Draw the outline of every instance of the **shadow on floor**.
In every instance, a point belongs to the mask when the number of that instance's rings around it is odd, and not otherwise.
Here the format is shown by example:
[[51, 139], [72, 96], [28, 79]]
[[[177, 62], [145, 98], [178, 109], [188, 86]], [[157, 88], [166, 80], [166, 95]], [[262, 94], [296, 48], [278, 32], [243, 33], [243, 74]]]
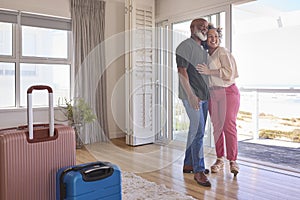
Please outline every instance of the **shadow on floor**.
[[296, 148], [284, 147], [267, 145], [250, 143], [245, 141], [239, 141], [238, 143], [239, 155], [241, 157], [248, 158], [279, 165], [293, 168], [299, 170], [300, 162], [300, 148]]

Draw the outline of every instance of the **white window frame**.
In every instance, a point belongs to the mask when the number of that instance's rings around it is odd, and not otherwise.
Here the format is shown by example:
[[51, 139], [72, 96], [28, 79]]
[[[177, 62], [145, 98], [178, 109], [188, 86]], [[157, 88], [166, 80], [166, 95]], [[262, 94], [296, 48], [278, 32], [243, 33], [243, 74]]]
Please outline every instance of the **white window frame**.
[[[73, 72], [72, 65], [72, 55], [71, 51], [72, 47], [71, 32], [71, 19], [49, 16], [18, 11], [6, 10], [0, 10], [0, 22], [12, 23], [13, 27], [12, 46], [12, 55], [8, 56], [0, 55], [0, 62], [15, 63], [15, 107], [8, 107], [8, 109], [17, 109], [22, 108], [20, 100], [21, 84], [20, 63], [24, 63], [47, 64], [61, 64], [70, 66], [70, 97], [72, 96], [71, 89], [74, 81], [72, 77]], [[65, 30], [69, 31], [68, 34], [68, 54], [66, 59], [62, 58], [33, 57], [21, 55], [22, 49], [22, 25], [35, 27], [38, 28], [47, 28], [52, 29]], [[7, 108], [0, 108], [1, 109], [7, 110]]]

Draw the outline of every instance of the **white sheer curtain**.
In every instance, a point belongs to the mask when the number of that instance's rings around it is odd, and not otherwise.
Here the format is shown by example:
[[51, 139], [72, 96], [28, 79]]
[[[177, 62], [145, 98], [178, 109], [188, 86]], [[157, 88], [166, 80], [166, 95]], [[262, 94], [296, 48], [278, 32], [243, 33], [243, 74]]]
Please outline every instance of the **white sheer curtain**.
[[103, 141], [108, 141], [108, 133], [107, 112], [106, 87], [105, 64], [105, 57], [104, 50], [105, 52], [104, 39], [105, 17], [105, 2], [97, 0], [70, 0], [71, 15], [72, 21], [72, 29], [74, 50], [73, 53], [75, 69], [75, 77], [74, 98], [83, 98], [91, 107], [98, 117], [93, 123], [85, 124], [80, 134], [80, 137], [85, 144]]

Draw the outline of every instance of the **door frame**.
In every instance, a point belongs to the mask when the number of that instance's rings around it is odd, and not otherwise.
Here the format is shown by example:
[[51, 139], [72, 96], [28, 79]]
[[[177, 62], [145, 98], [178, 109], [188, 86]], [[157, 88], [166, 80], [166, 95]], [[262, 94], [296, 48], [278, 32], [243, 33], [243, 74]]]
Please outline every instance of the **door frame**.
[[[164, 80], [159, 80], [162, 76], [157, 70], [156, 75], [156, 80], [163, 82], [166, 86], [168, 91], [166, 91], [165, 104], [160, 106], [167, 109], [166, 122], [162, 128], [159, 122], [160, 127], [155, 130], [160, 130], [164, 132], [159, 135], [161, 140], [165, 139], [166, 141], [173, 140], [173, 98], [174, 92], [171, 92], [174, 90], [173, 81], [173, 70], [175, 63], [173, 63], [173, 56], [175, 56], [173, 50], [173, 35], [172, 37], [173, 24], [190, 20], [201, 17], [203, 17], [223, 12], [225, 13], [225, 35], [225, 45], [224, 45], [227, 49], [231, 50], [231, 39], [232, 21], [231, 4], [229, 4], [213, 8], [197, 10], [193, 12], [185, 14], [173, 16], [169, 18], [165, 21], [157, 22], [155, 27], [168, 27], [168, 31], [165, 31], [164, 37], [167, 37], [167, 49], [163, 48], [165, 60], [168, 62], [166, 63], [162, 63], [167, 65], [166, 75]], [[212, 135], [212, 125], [211, 127], [209, 118], [208, 117], [208, 122], [207, 133], [208, 137], [206, 141], [205, 140], [205, 145], [213, 147], [214, 145], [214, 141]], [[157, 112], [155, 118], [160, 119], [159, 112]], [[156, 63], [160, 63], [159, 56]], [[157, 95], [160, 90], [156, 90]]]

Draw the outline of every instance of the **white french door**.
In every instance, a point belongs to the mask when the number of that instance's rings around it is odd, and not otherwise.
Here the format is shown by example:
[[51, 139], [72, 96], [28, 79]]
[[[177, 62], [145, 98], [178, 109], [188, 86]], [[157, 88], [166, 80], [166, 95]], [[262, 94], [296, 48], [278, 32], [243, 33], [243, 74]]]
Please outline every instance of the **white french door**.
[[172, 138], [172, 92], [173, 94], [172, 87], [172, 68], [170, 64], [171, 51], [169, 51], [170, 47], [170, 35], [171, 33], [169, 25], [167, 21], [164, 21], [156, 24], [156, 57], [155, 61], [157, 65], [155, 73], [156, 73], [156, 86], [155, 91], [156, 97], [155, 101], [156, 109], [156, 133], [155, 142], [160, 144], [164, 144], [169, 142]]
[[126, 129], [126, 144], [134, 146], [153, 143], [155, 138], [155, 113], [154, 109], [155, 93], [154, 52], [154, 0], [126, 0], [125, 4], [125, 27], [126, 31], [125, 36], [126, 36], [125, 43], [126, 52], [125, 56], [126, 68]]

